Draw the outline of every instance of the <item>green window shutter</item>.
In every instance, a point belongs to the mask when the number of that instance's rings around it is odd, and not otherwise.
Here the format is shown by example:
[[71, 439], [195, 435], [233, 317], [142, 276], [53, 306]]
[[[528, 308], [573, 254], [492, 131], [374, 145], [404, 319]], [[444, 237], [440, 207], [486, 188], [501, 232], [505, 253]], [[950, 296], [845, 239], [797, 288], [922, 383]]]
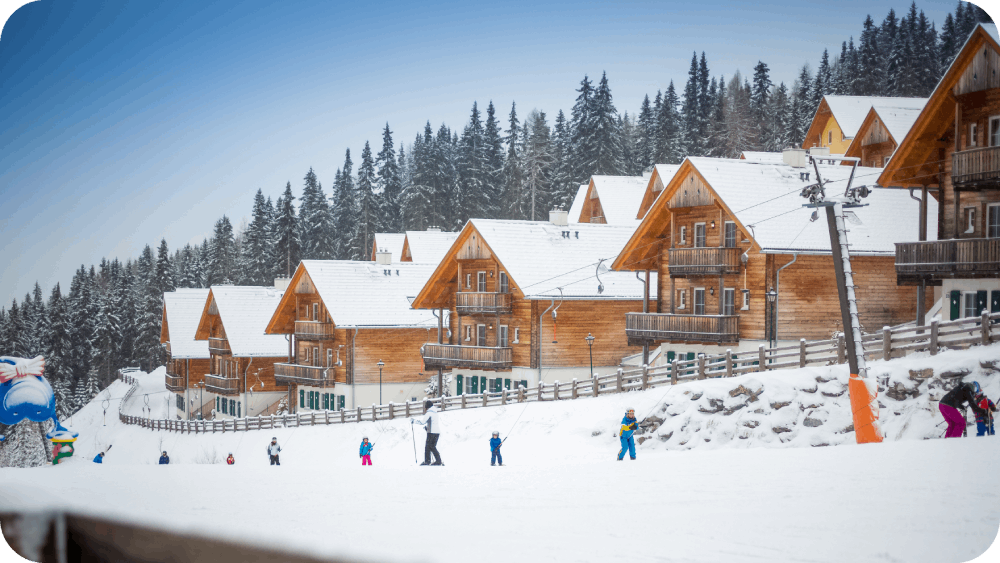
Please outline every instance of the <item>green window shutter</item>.
[[481, 376], [480, 379], [480, 386], [481, 392], [485, 393], [488, 389], [487, 384], [487, 379], [485, 376]]
[[961, 317], [961, 292], [957, 290], [950, 291], [950, 320], [955, 320]]
[[667, 354], [667, 358], [668, 362], [673, 362], [673, 361], [676, 357], [676, 353], [673, 351], [668, 351]]
[[216, 397], [216, 405], [215, 410], [219, 412], [221, 412], [220, 401], [219, 397]]
[[305, 407], [305, 391], [301, 389], [300, 388], [299, 397], [299, 406], [301, 407]]
[[976, 300], [976, 312], [979, 316], [987, 307], [987, 290], [981, 290], [977, 291]]
[[242, 417], [241, 410], [241, 401], [239, 402], [237, 402], [237, 415], [238, 417]]
[[456, 376], [456, 393], [459, 395], [463, 394], [463, 375], [459, 374], [457, 375]]
[[507, 390], [510, 390], [511, 388], [511, 379], [507, 378], [505, 379], [504, 380], [504, 385]]
[[323, 395], [323, 409], [325, 410], [329, 410], [329, 394], [325, 393]]
[[346, 396], [342, 395], [341, 395], [339, 401], [339, 405], [340, 409], [344, 409], [346, 404]]
[[990, 312], [995, 313], [1000, 312], [1000, 290], [991, 290], [991, 295]]
[[526, 380], [521, 380], [520, 382], [520, 386], [526, 388], [527, 388], [528, 384], [528, 381]]
[[478, 376], [470, 376], [470, 388], [469, 392], [472, 394], [478, 393]]

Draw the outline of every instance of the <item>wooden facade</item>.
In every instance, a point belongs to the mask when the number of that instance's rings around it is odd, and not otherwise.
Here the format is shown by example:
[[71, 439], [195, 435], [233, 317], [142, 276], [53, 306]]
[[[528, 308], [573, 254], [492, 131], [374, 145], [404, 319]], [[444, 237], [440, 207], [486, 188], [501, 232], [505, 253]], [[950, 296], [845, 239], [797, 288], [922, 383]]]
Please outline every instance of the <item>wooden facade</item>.
[[841, 127], [833, 113], [825, 97], [821, 101], [803, 141], [802, 148], [807, 149], [815, 147], [828, 147], [831, 154], [844, 154], [851, 143], [853, 137], [848, 137]]
[[857, 134], [846, 151], [845, 156], [860, 158], [860, 166], [881, 168], [888, 163], [898, 145], [898, 140], [894, 138], [880, 117], [876, 109], [872, 108], [868, 113]]

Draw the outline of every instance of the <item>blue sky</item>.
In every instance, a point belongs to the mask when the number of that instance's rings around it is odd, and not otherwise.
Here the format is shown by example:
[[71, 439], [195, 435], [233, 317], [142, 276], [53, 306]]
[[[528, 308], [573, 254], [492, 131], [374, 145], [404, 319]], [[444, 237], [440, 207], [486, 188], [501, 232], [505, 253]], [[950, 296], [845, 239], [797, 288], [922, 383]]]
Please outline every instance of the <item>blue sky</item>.
[[[749, 72], [760, 58], [770, 66], [773, 80], [791, 83], [804, 61], [815, 66], [824, 47], [839, 54], [840, 42], [858, 34], [867, 12], [879, 23], [892, 6], [900, 15], [910, 4], [880, 0], [824, 2], [574, 2], [537, 0], [505, 3], [327, 2], [311, 1], [220, 3], [180, 0], [165, 2], [69, 2], [44, 0], [23, 6], [7, 22], [0, 37], [0, 196], [7, 213], [0, 221], [0, 305], [22, 297], [38, 279], [46, 292], [58, 281], [66, 287], [74, 269], [106, 256], [126, 259], [165, 237], [171, 249], [208, 237], [215, 220], [226, 213], [237, 226], [249, 213], [257, 187], [276, 198], [289, 180], [297, 194], [311, 165], [327, 191], [348, 147], [356, 160], [366, 139], [378, 146], [382, 127], [388, 122], [397, 141], [409, 143], [427, 120], [461, 129], [475, 100], [482, 110], [491, 99], [504, 119], [515, 100], [522, 118], [534, 107], [553, 115], [571, 107], [579, 79], [607, 71], [618, 111], [636, 112], [644, 94], [665, 88], [672, 78], [681, 90], [693, 51], [705, 51], [713, 75]], [[918, 3], [939, 28], [955, 1]]]

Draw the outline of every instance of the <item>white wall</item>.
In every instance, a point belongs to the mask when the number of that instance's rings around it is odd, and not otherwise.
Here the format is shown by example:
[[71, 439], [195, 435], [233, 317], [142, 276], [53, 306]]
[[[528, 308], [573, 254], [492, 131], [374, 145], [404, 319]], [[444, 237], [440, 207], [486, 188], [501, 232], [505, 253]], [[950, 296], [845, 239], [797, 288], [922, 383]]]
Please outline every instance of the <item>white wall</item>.
[[[373, 404], [380, 404], [379, 398], [380, 394], [379, 383], [350, 385], [337, 383], [334, 387], [323, 388], [300, 385], [296, 391], [305, 391], [307, 395], [311, 391], [322, 394], [327, 393], [345, 397], [345, 409], [355, 409], [359, 407], [369, 407]], [[381, 404], [388, 404], [389, 402], [402, 403], [413, 400], [422, 400], [425, 396], [424, 390], [427, 386], [427, 382], [422, 381], [413, 383], [383, 383], [381, 387]], [[299, 412], [313, 412], [308, 407], [308, 400], [305, 404], [298, 400], [299, 395], [297, 395], [298, 406]]]

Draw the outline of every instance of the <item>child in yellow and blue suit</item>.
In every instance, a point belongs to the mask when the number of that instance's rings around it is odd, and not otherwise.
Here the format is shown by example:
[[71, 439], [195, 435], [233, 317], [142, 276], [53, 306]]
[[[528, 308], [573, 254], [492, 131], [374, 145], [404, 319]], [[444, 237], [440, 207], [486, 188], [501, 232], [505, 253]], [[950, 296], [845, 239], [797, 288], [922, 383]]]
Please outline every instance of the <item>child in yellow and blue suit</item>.
[[638, 427], [637, 421], [635, 417], [634, 409], [628, 409], [626, 414], [622, 421], [619, 435], [622, 447], [618, 455], [618, 460], [622, 461], [627, 450], [631, 460], [636, 460], [635, 444], [633, 434]]

